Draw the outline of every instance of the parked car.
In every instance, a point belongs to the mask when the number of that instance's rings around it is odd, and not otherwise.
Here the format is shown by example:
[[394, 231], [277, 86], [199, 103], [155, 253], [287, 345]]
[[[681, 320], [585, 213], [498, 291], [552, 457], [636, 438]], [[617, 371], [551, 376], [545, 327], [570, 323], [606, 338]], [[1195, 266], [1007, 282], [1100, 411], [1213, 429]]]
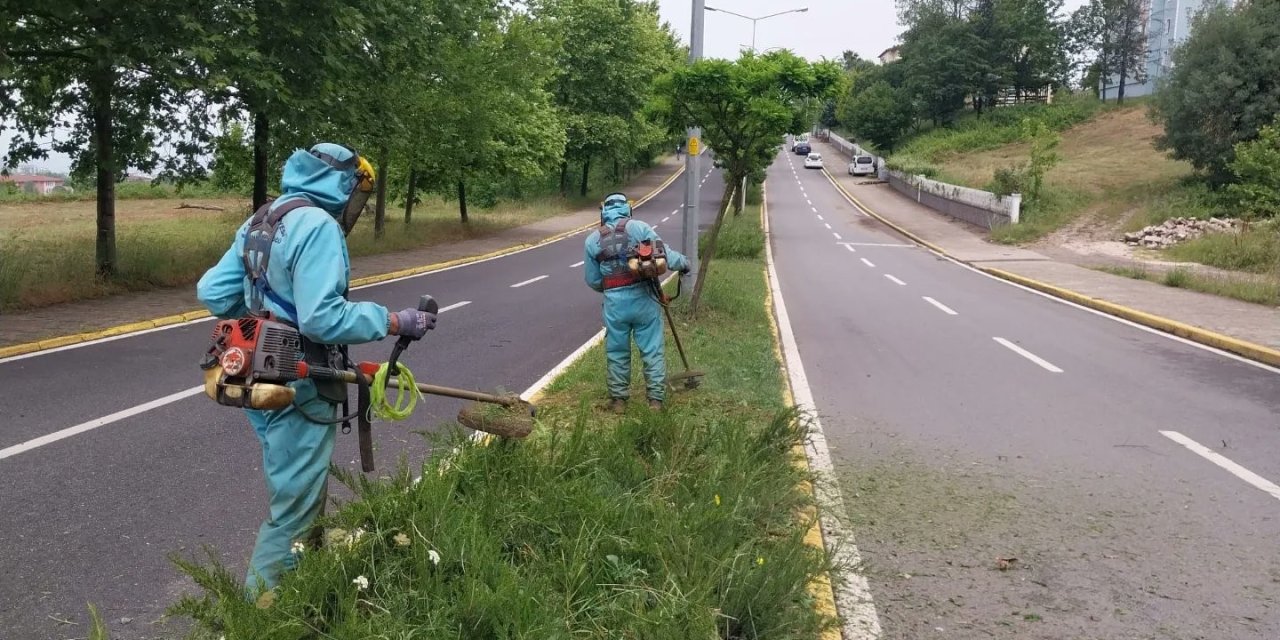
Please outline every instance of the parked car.
[[794, 147], [793, 150], [797, 155], [807, 155], [812, 152], [812, 148], [808, 142], [801, 142]]
[[809, 169], [823, 169], [823, 162], [820, 154], [816, 153], [809, 153], [804, 161], [804, 168]]
[[854, 157], [848, 166], [848, 174], [856, 176], [861, 175], [874, 175], [876, 172], [875, 160], [873, 156], [867, 155], [859, 155]]
[[801, 145], [807, 145], [809, 141], [809, 137], [807, 133], [802, 135], [794, 136], [792, 138], [791, 151], [798, 153], [798, 147]]

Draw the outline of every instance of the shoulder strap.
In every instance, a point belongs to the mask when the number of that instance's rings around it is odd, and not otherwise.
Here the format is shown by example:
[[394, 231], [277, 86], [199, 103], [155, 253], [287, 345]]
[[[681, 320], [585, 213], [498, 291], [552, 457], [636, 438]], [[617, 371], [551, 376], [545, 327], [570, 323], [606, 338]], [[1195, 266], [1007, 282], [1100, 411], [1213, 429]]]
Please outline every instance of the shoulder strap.
[[629, 237], [626, 232], [626, 228], [631, 218], [623, 218], [612, 226], [602, 225], [600, 243], [601, 249], [597, 257], [598, 261], [603, 262], [625, 258], [630, 241]]
[[272, 250], [282, 219], [289, 213], [297, 209], [315, 205], [306, 197], [297, 197], [271, 210], [272, 203], [265, 204], [254, 213], [246, 235], [242, 257], [246, 273], [253, 287], [250, 294], [248, 307], [252, 314], [260, 315], [264, 312], [263, 301], [264, 296], [281, 308], [295, 321], [297, 316], [296, 307], [285, 300], [270, 288], [267, 276]]

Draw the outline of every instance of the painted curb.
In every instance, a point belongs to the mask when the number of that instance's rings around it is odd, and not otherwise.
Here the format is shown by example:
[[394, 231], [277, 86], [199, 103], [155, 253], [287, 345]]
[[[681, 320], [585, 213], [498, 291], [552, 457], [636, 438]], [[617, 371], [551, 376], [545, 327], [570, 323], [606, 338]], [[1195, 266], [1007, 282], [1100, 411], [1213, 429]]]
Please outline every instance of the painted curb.
[[[193, 310], [188, 312], [113, 326], [104, 329], [0, 347], [0, 359], [28, 354], [60, 347], [153, 329], [210, 317], [210, 312], [203, 310]], [[592, 223], [533, 242], [523, 243], [487, 253], [398, 271], [359, 278], [350, 282], [351, 288], [371, 285], [402, 278], [421, 275], [448, 268], [491, 259], [519, 251], [559, 241], [598, 226]], [[636, 208], [643, 205], [661, 193], [685, 172], [686, 166], [682, 165], [658, 186], [636, 202]]]
[[1280, 351], [1260, 345], [1119, 304], [996, 268], [979, 266], [957, 258], [940, 247], [921, 238], [915, 234], [888, 220], [865, 205], [842, 186], [824, 169], [824, 173], [828, 179], [844, 197], [861, 210], [902, 235], [940, 255], [992, 276], [1107, 314], [1268, 365], [1280, 367]]
[[[830, 576], [824, 572], [807, 586], [814, 599], [814, 607], [820, 613], [839, 621], [839, 613]], [[801, 512], [801, 518], [811, 520], [811, 525], [804, 538], [806, 544], [825, 552], [826, 547], [820, 520], [817, 515], [816, 496], [812, 483], [806, 479], [800, 487], [815, 503]], [[774, 355], [781, 371], [786, 369], [786, 361], [782, 351], [781, 340], [771, 288], [766, 287], [765, 308], [773, 341]], [[795, 464], [808, 473], [813, 473], [803, 446], [799, 444], [794, 450]], [[784, 404], [794, 407], [795, 401], [789, 376], [783, 375]], [[767, 227], [767, 181], [762, 183], [761, 212], [762, 229]], [[822, 640], [841, 640], [842, 636], [839, 625], [826, 630], [818, 637]], [[770, 279], [767, 266], [761, 270], [766, 282]], [[764, 242], [770, 242], [767, 233]]]

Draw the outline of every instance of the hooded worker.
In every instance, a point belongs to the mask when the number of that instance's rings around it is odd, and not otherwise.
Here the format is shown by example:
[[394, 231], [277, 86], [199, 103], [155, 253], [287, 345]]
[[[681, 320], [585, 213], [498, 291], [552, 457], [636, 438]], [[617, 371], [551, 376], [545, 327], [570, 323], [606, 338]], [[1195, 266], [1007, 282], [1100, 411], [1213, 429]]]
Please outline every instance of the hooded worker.
[[[395, 313], [373, 302], [352, 302], [346, 298], [349, 282], [349, 257], [345, 236], [351, 231], [375, 185], [375, 174], [368, 162], [346, 146], [321, 142], [308, 150], [297, 150], [284, 165], [281, 196], [258, 210], [237, 232], [233, 244], [216, 265], [203, 275], [197, 286], [197, 297], [214, 316], [225, 319], [269, 312], [300, 329], [308, 359], [318, 352], [323, 358], [346, 357], [342, 346], [380, 340], [391, 334], [417, 340], [435, 326], [436, 315], [410, 308]], [[289, 383], [297, 392], [292, 406], [272, 411], [246, 409], [247, 417], [261, 444], [270, 511], [259, 531], [245, 585], [250, 595], [275, 587], [282, 573], [296, 566], [293, 550], [315, 540], [314, 520], [322, 513], [326, 496], [328, 468], [335, 441], [337, 406], [346, 400], [345, 387], [335, 390], [307, 379]]]
[[622, 413], [629, 397], [631, 373], [631, 341], [633, 334], [643, 361], [649, 407], [656, 410], [662, 408], [666, 391], [665, 341], [662, 309], [650, 276], [632, 271], [628, 262], [643, 245], [664, 250], [667, 268], [687, 274], [689, 264], [684, 256], [662, 244], [661, 239], [651, 226], [642, 221], [632, 219], [631, 207], [624, 193], [615, 193], [606, 198], [601, 209], [601, 226], [585, 240], [585, 281], [591, 288], [604, 294], [603, 317], [606, 335], [607, 382], [611, 410]]

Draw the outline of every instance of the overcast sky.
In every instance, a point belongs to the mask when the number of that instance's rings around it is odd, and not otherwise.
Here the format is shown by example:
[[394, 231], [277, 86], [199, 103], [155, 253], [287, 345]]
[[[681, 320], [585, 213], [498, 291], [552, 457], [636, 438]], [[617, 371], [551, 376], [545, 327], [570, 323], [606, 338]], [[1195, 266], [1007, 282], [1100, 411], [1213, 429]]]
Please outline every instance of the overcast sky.
[[[756, 48], [761, 51], [774, 47], [786, 48], [812, 61], [823, 58], [838, 59], [844, 50], [851, 50], [873, 61], [882, 51], [894, 45], [900, 30], [893, 0], [707, 0], [707, 5], [752, 17], [760, 17], [791, 9], [807, 8], [808, 12], [787, 14], [756, 22]], [[737, 58], [741, 49], [750, 47], [753, 22], [729, 14], [708, 11], [705, 18], [704, 57]], [[687, 42], [691, 18], [691, 0], [660, 0], [661, 15]]]

